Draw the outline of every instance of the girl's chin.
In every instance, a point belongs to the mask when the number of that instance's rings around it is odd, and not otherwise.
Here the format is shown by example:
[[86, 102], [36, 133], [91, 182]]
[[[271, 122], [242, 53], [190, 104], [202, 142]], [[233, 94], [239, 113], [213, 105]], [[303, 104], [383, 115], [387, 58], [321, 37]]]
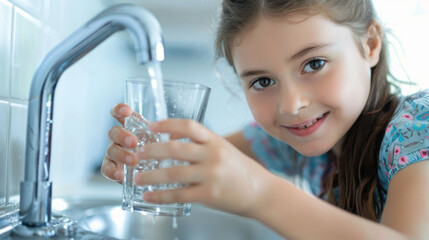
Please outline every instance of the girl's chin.
[[307, 157], [315, 157], [320, 156], [326, 153], [331, 149], [329, 148], [321, 148], [307, 147], [300, 145], [302, 146], [300, 146], [296, 148], [292, 146], [296, 151], [303, 155]]

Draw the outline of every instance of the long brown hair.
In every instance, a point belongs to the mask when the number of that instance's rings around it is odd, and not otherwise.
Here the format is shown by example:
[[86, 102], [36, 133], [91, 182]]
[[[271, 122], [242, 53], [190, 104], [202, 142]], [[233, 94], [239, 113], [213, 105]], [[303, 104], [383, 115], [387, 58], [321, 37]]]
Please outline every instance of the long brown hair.
[[[388, 123], [391, 119], [398, 104], [397, 89], [393, 91], [395, 85], [389, 82], [387, 78], [394, 79], [389, 72], [385, 32], [383, 32], [382, 45], [379, 61], [371, 70], [371, 82], [369, 98], [361, 114], [351, 128], [344, 137], [340, 156], [330, 155], [333, 166], [332, 171], [326, 173], [323, 182], [323, 191], [320, 197], [327, 196], [327, 201], [345, 210], [374, 221], [379, 220], [382, 212], [383, 205], [381, 198], [385, 191], [380, 184], [378, 178], [378, 164], [380, 145]], [[216, 52], [217, 58], [225, 57], [230, 65], [234, 67], [231, 50], [237, 35], [251, 28], [261, 15], [266, 15], [274, 17], [283, 17], [292, 13], [304, 13], [309, 15], [324, 14], [337, 23], [347, 26], [353, 31], [356, 43], [363, 57], [364, 55], [361, 39], [366, 36], [368, 29], [376, 18], [374, 8], [371, 0], [224, 0], [222, 4], [221, 20], [218, 29], [216, 43]], [[338, 189], [339, 194], [334, 194], [334, 189]]]

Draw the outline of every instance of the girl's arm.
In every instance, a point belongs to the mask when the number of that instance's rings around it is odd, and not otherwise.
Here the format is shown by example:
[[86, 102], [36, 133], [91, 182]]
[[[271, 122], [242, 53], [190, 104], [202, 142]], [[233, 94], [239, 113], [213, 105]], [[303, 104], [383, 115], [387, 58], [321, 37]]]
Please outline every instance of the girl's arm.
[[386, 205], [383, 214], [382, 223], [377, 223], [352, 214], [333, 206], [328, 203], [307, 194], [290, 183], [278, 177], [272, 176], [270, 187], [261, 199], [250, 217], [257, 219], [276, 231], [281, 235], [289, 239], [327, 239], [331, 240], [342, 239], [429, 239], [429, 192], [427, 186], [429, 179], [429, 161], [423, 161], [406, 167], [396, 174], [390, 183], [388, 192]]
[[386, 202], [381, 221], [381, 223], [391, 227], [409, 236], [412, 236], [412, 239], [429, 239], [429, 190], [428, 186], [429, 180], [429, 161], [428, 160], [411, 164], [397, 173], [390, 182]]
[[[267, 189], [275, 193], [266, 193], [267, 198], [263, 201], [256, 214], [255, 218], [276, 230], [282, 235], [294, 239], [323, 239], [324, 232], [326, 239], [353, 239], [349, 236], [354, 236], [358, 239], [407, 239], [400, 232], [415, 239], [421, 238], [429, 236], [429, 232], [423, 233], [424, 229], [428, 229], [429, 223], [423, 219], [429, 217], [429, 195], [425, 198], [408, 198], [414, 194], [406, 191], [414, 190], [420, 197], [420, 192], [429, 193], [425, 186], [429, 179], [416, 179], [423, 177], [429, 177], [429, 169], [422, 168], [417, 165], [413, 164], [396, 175], [390, 185], [387, 203], [383, 215], [382, 224], [376, 223], [351, 214], [303, 192], [285, 180], [273, 176], [273, 189]], [[238, 132], [224, 138], [252, 159], [257, 159], [248, 143], [245, 139], [242, 132]], [[413, 189], [417, 185], [409, 182], [419, 182], [421, 190]], [[411, 166], [419, 170], [410, 170]], [[294, 212], [298, 217], [291, 217]], [[415, 172], [420, 170], [422, 176]], [[425, 206], [427, 211], [421, 211]], [[414, 203], [407, 203], [410, 199]], [[288, 189], [281, 192], [282, 188]], [[290, 199], [290, 203], [284, 203]], [[294, 232], [297, 234], [287, 235]], [[318, 219], [316, 213], [320, 214]], [[274, 227], [278, 225], [279, 230]], [[290, 223], [286, 224], [289, 218]], [[304, 213], [309, 213], [308, 217]], [[306, 200], [310, 203], [305, 204]], [[269, 209], [273, 210], [270, 214]], [[326, 224], [332, 227], [324, 226]], [[313, 234], [310, 229], [314, 230]]]

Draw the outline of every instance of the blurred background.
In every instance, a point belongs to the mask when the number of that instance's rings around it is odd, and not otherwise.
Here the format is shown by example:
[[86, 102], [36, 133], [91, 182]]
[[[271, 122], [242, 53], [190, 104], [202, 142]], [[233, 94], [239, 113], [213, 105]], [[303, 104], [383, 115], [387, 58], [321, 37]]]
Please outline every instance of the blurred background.
[[[195, 82], [210, 86], [212, 90], [204, 124], [218, 134], [223, 135], [236, 131], [252, 119], [233, 72], [222, 60], [215, 62], [213, 43], [220, 4], [221, 0], [90, 0], [0, 0], [0, 206], [9, 201], [9, 197], [19, 193], [19, 182], [23, 180], [24, 166], [28, 95], [33, 74], [44, 56], [61, 41], [99, 12], [111, 5], [121, 3], [134, 3], [144, 6], [156, 16], [162, 26], [166, 50], [166, 59], [162, 64], [163, 74], [166, 80]], [[109, 129], [116, 123], [110, 115], [110, 110], [116, 103], [123, 102], [125, 81], [127, 77], [147, 75], [144, 69], [136, 64], [133, 44], [127, 32], [121, 32], [114, 35], [65, 72], [60, 80], [56, 91], [53, 132], [51, 176], [54, 181], [54, 195], [66, 193], [70, 186], [84, 184], [94, 172], [98, 172], [109, 141], [107, 135]], [[378, 12], [385, 26], [391, 29], [397, 38], [392, 37], [392, 68], [395, 75], [402, 80], [415, 82], [417, 86], [402, 86], [403, 93], [408, 94], [429, 87], [426, 59], [429, 52], [429, 0], [374, 0]]]

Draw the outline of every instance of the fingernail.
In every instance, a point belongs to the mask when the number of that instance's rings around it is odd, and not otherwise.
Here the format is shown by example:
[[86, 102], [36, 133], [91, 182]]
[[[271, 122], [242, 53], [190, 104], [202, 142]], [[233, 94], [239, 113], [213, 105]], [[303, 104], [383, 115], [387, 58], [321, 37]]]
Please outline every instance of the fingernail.
[[121, 172], [119, 171], [117, 171], [114, 173], [114, 177], [116, 180], [120, 180], [121, 174]]
[[119, 114], [122, 115], [122, 116], [126, 114], [127, 110], [127, 108], [125, 107], [121, 107], [119, 110]]
[[125, 138], [125, 142], [128, 147], [132, 147], [131, 146], [133, 142], [133, 138], [129, 136]]
[[125, 157], [125, 161], [127, 165], [132, 165], [134, 159], [133, 156], [128, 155]]

